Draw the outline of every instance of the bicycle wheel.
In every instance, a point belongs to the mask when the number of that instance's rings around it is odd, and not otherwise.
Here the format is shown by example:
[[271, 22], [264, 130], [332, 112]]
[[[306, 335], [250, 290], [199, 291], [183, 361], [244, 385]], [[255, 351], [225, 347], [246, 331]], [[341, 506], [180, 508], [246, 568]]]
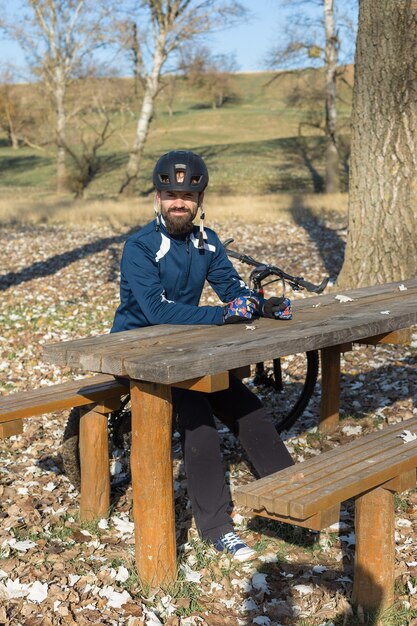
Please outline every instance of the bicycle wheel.
[[[120, 409], [109, 414], [108, 419], [109, 443], [109, 456], [111, 487], [116, 488], [130, 481], [130, 464], [131, 418], [130, 411], [127, 406], [131, 396], [127, 396], [123, 401]], [[81, 474], [79, 444], [79, 433], [81, 413], [80, 408], [73, 408], [70, 413], [65, 428], [61, 448], [61, 453], [65, 475], [79, 492], [81, 486]]]
[[254, 384], [259, 385], [265, 385], [271, 387], [281, 395], [280, 401], [279, 415], [275, 422], [278, 432], [288, 430], [304, 412], [313, 394], [318, 375], [319, 361], [318, 351], [310, 351], [306, 353], [290, 355], [281, 359], [275, 359], [272, 363], [271, 369], [267, 372], [263, 362], [256, 365]]

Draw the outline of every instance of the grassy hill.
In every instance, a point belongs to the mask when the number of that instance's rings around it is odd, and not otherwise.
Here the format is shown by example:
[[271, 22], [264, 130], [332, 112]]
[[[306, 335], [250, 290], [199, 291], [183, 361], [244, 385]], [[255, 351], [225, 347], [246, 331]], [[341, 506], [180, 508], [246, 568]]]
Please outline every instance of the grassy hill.
[[[282, 75], [272, 81], [273, 73], [236, 74], [231, 77], [230, 94], [222, 108], [213, 109], [209, 98], [200, 89], [192, 88], [185, 79], [178, 79], [172, 114], [168, 111], [167, 90], [161, 92], [152, 124], [138, 187], [141, 194], [146, 195], [150, 190], [150, 175], [155, 158], [165, 151], [175, 148], [189, 148], [201, 153], [207, 160], [211, 177], [211, 191], [218, 193], [266, 194], [280, 192], [314, 192], [322, 190], [324, 166], [323, 158], [324, 140], [322, 131], [307, 125], [299, 126], [307, 120], [319, 116], [324, 105], [320, 102], [311, 105], [310, 98], [311, 90], [323, 84], [323, 73], [318, 69]], [[119, 107], [120, 93], [133, 93], [132, 82], [128, 79], [112, 79], [106, 82], [106, 96], [108, 103], [113, 99], [112, 122], [117, 129], [100, 153], [106, 164], [102, 173], [92, 182], [88, 192], [91, 197], [115, 195], [121, 182], [135, 128], [134, 112]], [[55, 168], [52, 147], [42, 151], [25, 147], [17, 150], [7, 147], [6, 137], [0, 135], [0, 186], [14, 192], [44, 194], [53, 193]], [[340, 135], [344, 144], [348, 146], [348, 122], [350, 114], [350, 89], [341, 81], [339, 115]], [[33, 85], [22, 86], [22, 95], [30, 106], [35, 106], [36, 96]], [[68, 135], [76, 145], [78, 129], [70, 126]], [[301, 106], [290, 105], [295, 93], [301, 96]], [[342, 163], [343, 184], [346, 184]], [[46, 118], [48, 111], [40, 112]]]

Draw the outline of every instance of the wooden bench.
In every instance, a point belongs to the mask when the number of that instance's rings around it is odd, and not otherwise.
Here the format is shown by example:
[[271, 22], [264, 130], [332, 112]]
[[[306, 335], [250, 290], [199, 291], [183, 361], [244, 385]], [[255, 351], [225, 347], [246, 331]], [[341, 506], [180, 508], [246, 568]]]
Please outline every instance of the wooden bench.
[[394, 527], [394, 493], [416, 487], [417, 449], [417, 439], [406, 443], [400, 435], [404, 429], [417, 434], [417, 419], [413, 418], [361, 437], [354, 441], [319, 455], [269, 476], [237, 488], [233, 495], [237, 504], [251, 508], [255, 514], [283, 522], [318, 530], [325, 528], [339, 520], [340, 503], [350, 498], [355, 498], [355, 522], [356, 546], [353, 597], [354, 603], [368, 609], [386, 608], [394, 602], [394, 576], [395, 554]]
[[[80, 517], [85, 520], [107, 517], [110, 504], [110, 482], [107, 416], [120, 405], [120, 397], [129, 392], [129, 385], [118, 381], [112, 375], [98, 375], [82, 379], [44, 387], [35, 390], [18, 392], [0, 399], [0, 439], [21, 434], [23, 430], [23, 419], [57, 411], [79, 407], [83, 409], [80, 421], [79, 443], [81, 476]], [[229, 372], [223, 372], [210, 376], [206, 376], [187, 381], [179, 382], [175, 386], [211, 393], [226, 388], [229, 383]], [[234, 375], [242, 378], [250, 375], [250, 366], [233, 369]]]
[[88, 517], [88, 512], [93, 506], [97, 517], [107, 516], [110, 501], [109, 463], [107, 429], [107, 415], [119, 405], [121, 396], [128, 392], [128, 388], [110, 375], [99, 375], [86, 378], [48, 386], [29, 391], [18, 392], [0, 399], [0, 439], [21, 434], [23, 430], [23, 419], [57, 411], [79, 407], [85, 409], [80, 421], [80, 459], [83, 470], [84, 477], [80, 500], [80, 513], [82, 518]]
[[116, 381], [113, 376], [105, 375], [99, 375], [86, 378], [48, 386], [33, 390], [14, 393], [0, 399], [0, 439], [23, 433], [23, 419], [57, 411], [94, 404], [101, 406], [102, 413], [109, 413], [113, 408], [106, 408], [106, 401], [115, 398], [119, 399], [126, 391], [126, 386]]

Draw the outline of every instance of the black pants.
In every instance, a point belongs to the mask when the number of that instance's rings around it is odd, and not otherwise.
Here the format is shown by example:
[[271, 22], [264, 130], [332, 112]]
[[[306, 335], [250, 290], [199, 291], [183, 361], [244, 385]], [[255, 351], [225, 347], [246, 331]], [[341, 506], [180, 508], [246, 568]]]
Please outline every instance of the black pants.
[[173, 388], [172, 392], [174, 413], [180, 433], [188, 488], [188, 493], [197, 527], [202, 538], [209, 542], [214, 542], [225, 533], [234, 529], [229, 513], [230, 495], [226, 486], [218, 434], [213, 415], [214, 414], [239, 438], [240, 442], [259, 477], [263, 477], [293, 464], [291, 457], [259, 399], [237, 378], [230, 376], [230, 385], [228, 389], [211, 394]]

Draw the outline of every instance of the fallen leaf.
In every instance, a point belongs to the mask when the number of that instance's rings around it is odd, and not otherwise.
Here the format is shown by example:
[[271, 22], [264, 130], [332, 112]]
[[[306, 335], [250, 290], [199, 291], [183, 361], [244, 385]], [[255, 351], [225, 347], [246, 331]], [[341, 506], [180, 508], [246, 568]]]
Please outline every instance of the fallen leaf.
[[342, 303], [352, 302], [353, 300], [353, 299], [345, 295], [339, 295], [339, 294], [335, 296], [335, 299], [341, 302]]

